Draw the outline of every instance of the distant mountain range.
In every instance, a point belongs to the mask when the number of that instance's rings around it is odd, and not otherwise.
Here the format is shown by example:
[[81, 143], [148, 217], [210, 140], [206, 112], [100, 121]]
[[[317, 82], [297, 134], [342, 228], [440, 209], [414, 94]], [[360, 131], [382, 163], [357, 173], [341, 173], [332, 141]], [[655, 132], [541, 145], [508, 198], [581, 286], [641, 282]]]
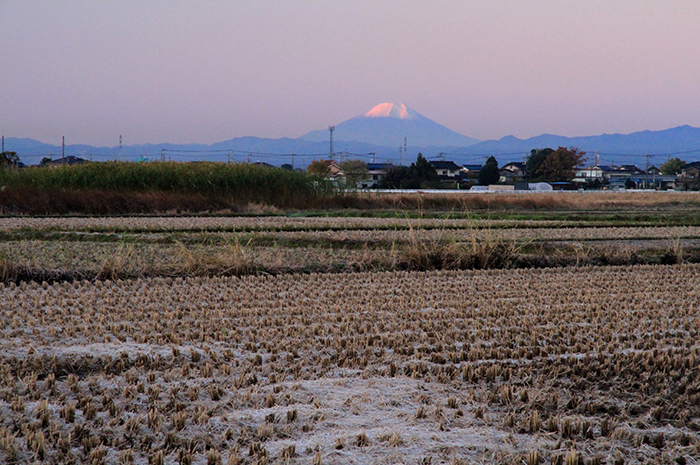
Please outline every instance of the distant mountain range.
[[[451, 130], [421, 115], [403, 104], [383, 103], [363, 114], [336, 125], [333, 133], [336, 158], [357, 158], [408, 164], [420, 152], [430, 159], [441, 157], [462, 164], [482, 164], [488, 156], [494, 155], [501, 165], [511, 161], [522, 161], [532, 148], [576, 147], [587, 152], [589, 163], [595, 162], [596, 153], [603, 164], [637, 164], [644, 167], [647, 154], [652, 155], [649, 162], [658, 166], [669, 157], [678, 157], [687, 161], [700, 160], [700, 129], [685, 125], [660, 131], [644, 131], [627, 134], [609, 134], [581, 137], [568, 137], [546, 134], [527, 139], [508, 136], [497, 140], [479, 141]], [[118, 147], [98, 147], [72, 144], [65, 147], [65, 154], [100, 161], [119, 159], [126, 160], [148, 159], [197, 160], [265, 162], [276, 165], [287, 163], [299, 167], [306, 166], [311, 160], [329, 157], [329, 130], [310, 131], [298, 139], [285, 138], [275, 139], [240, 137], [213, 144], [149, 144]], [[61, 146], [47, 144], [31, 139], [5, 138], [5, 150], [16, 151], [26, 165], [37, 164], [45, 157], [60, 158], [62, 151]], [[405, 136], [408, 145], [406, 152], [401, 151]]]
[[531, 149], [549, 147], [556, 148], [560, 146], [569, 147], [577, 147], [587, 152], [590, 162], [597, 153], [607, 164], [636, 163], [646, 162], [646, 154], [652, 155], [652, 162], [657, 163], [667, 157], [678, 157], [687, 161], [700, 159], [700, 129], [686, 125], [659, 131], [644, 131], [627, 134], [607, 134], [596, 136], [574, 137], [568, 137], [546, 134], [527, 139], [519, 139], [513, 136], [508, 136], [498, 140], [485, 141], [465, 148], [465, 154], [492, 154], [496, 156], [515, 156], [528, 153]]

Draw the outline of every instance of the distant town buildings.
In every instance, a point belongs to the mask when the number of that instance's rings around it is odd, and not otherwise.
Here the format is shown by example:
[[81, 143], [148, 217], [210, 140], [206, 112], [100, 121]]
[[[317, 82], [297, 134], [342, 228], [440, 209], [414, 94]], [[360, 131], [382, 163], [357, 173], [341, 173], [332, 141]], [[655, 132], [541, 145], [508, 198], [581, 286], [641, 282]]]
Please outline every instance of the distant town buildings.
[[578, 168], [575, 176], [572, 182], [576, 183], [583, 188], [587, 187], [632, 188], [659, 189], [665, 190], [670, 189], [674, 189], [678, 186], [679, 175], [662, 175], [657, 167], [652, 167], [646, 171], [634, 165], [623, 165], [615, 167], [604, 165], [596, 165]]

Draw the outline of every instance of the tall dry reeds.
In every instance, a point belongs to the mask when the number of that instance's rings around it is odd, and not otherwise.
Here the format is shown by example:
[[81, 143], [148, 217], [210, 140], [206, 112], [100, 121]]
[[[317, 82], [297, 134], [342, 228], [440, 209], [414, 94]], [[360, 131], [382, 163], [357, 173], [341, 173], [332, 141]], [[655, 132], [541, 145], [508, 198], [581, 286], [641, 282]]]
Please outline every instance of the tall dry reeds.
[[18, 273], [17, 266], [11, 258], [6, 252], [0, 251], [0, 282], [7, 282], [12, 281], [16, 279]]
[[424, 271], [433, 270], [480, 269], [499, 269], [512, 267], [517, 262], [517, 254], [522, 246], [513, 241], [509, 241], [487, 230], [479, 235], [473, 228], [468, 242], [459, 242], [446, 230], [431, 239], [419, 238], [416, 229], [411, 225], [409, 231], [409, 241], [401, 247], [401, 261], [405, 268], [412, 270], [419, 270]]
[[191, 276], [207, 276], [216, 275], [237, 276], [248, 275], [255, 272], [255, 267], [252, 250], [248, 244], [241, 244], [237, 236], [230, 240], [226, 240], [224, 244], [217, 247], [213, 252], [187, 247], [183, 242], [178, 242], [179, 250], [174, 264], [168, 274]]
[[244, 208], [250, 204], [269, 205], [281, 208], [319, 208], [325, 199], [337, 194], [330, 182], [304, 173], [248, 164], [151, 162], [141, 163], [108, 162], [50, 168], [31, 168], [23, 170], [0, 170], [0, 185], [4, 187], [0, 195], [0, 210], [7, 212], [38, 213], [118, 213], [166, 211], [162, 208], [194, 211], [228, 208]]

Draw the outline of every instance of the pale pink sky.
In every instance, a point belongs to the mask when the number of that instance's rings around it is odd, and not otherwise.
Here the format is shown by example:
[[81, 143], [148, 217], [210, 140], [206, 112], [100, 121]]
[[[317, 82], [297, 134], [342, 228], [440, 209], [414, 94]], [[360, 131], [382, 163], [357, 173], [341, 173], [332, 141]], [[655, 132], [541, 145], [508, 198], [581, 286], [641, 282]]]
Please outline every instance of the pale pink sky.
[[56, 144], [64, 134], [69, 142], [115, 146], [121, 133], [125, 144], [169, 142], [212, 143], [240, 136], [295, 137], [362, 114], [381, 102], [401, 102], [429, 118], [473, 138], [490, 139], [512, 134], [524, 138], [550, 132], [570, 136], [663, 129], [685, 124], [700, 125], [700, 0], [617, 0], [459, 0], [403, 1], [397, 0], [189, 1], [0, 0], [0, 132], [7, 137], [29, 137]]

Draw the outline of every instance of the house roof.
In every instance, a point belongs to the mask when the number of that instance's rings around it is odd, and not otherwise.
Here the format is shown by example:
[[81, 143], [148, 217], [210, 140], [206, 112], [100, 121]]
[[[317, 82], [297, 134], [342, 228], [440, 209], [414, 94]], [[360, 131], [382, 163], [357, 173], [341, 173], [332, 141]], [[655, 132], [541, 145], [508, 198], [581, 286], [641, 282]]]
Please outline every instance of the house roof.
[[391, 163], [367, 163], [367, 166], [368, 170], [387, 170], [395, 166]]
[[257, 161], [254, 163], [253, 164], [264, 167], [275, 168], [276, 166], [265, 162]]
[[580, 168], [577, 169], [582, 170], [593, 170], [598, 169], [602, 171], [612, 171], [611, 167], [607, 165], [594, 165], [596, 166], [591, 166]]
[[460, 166], [456, 164], [452, 161], [429, 161], [430, 165], [435, 169], [448, 170], [452, 170], [454, 171], [459, 170], [462, 168]]
[[510, 162], [506, 164], [500, 169], [507, 169], [511, 167], [517, 168], [521, 170], [526, 170], [526, 163], [522, 162]]
[[89, 161], [85, 159], [71, 155], [67, 155], [67, 156], [60, 158], [55, 159], [48, 163], [51, 165], [61, 165], [65, 164], [69, 165], [78, 164], [89, 163]]
[[467, 165], [463, 165], [463, 168], [467, 170], [474, 171], [480, 171], [483, 167], [483, 165], [471, 164]]
[[638, 172], [642, 172], [642, 170], [635, 165], [622, 165], [613, 169], [617, 171], [623, 171]]

